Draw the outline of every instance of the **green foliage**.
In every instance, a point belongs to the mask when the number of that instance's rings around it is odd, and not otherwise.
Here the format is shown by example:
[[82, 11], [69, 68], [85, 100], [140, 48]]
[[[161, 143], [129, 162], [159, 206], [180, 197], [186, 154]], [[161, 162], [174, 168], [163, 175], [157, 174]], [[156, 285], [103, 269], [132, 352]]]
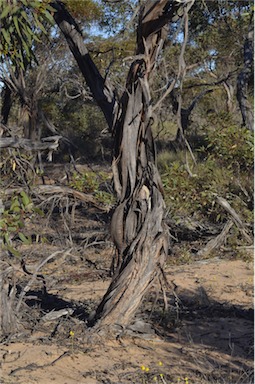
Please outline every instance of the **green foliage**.
[[81, 174], [76, 172], [73, 173], [72, 177], [72, 181], [70, 182], [70, 186], [75, 189], [81, 192], [86, 193], [92, 193], [99, 202], [108, 205], [112, 205], [114, 202], [114, 198], [113, 194], [104, 190], [108, 182], [110, 177], [108, 173], [102, 171], [97, 173], [90, 171], [88, 171]]
[[36, 214], [42, 215], [42, 212], [39, 208], [35, 207], [32, 201], [28, 195], [23, 190], [18, 194], [13, 195], [11, 199], [10, 206], [8, 209], [1, 208], [1, 215], [0, 224], [1, 236], [3, 244], [3, 248], [6, 249], [16, 256], [20, 256], [18, 250], [14, 247], [12, 242], [13, 238], [18, 237], [21, 242], [28, 245], [32, 242], [31, 236], [24, 234], [22, 230], [25, 228], [25, 223], [27, 219]]
[[86, 22], [91, 22], [98, 20], [103, 17], [103, 11], [101, 7], [100, 7], [98, 3], [92, 0], [64, 0], [63, 2], [68, 10], [72, 15], [74, 17], [80, 20], [84, 20]]
[[3, 62], [7, 57], [15, 67], [19, 67], [24, 70], [27, 64], [36, 58], [33, 51], [34, 42], [40, 42], [39, 36], [41, 32], [47, 36], [47, 31], [45, 27], [45, 22], [53, 24], [52, 12], [54, 11], [50, 4], [50, 0], [45, 0], [41, 1], [37, 0], [32, 1], [28, 0], [1, 0], [0, 5], [0, 21], [1, 25], [0, 38], [0, 58]]
[[193, 177], [188, 174], [185, 162], [181, 162], [180, 159], [173, 161], [171, 156], [167, 157], [165, 153], [163, 159], [167, 160], [168, 158], [172, 161], [164, 164], [160, 160], [160, 165], [162, 172], [162, 179], [165, 191], [165, 199], [172, 212], [173, 216], [177, 217], [182, 216], [191, 216], [195, 215], [201, 218], [208, 218], [213, 222], [225, 222], [227, 215], [226, 211], [216, 202], [215, 196], [218, 195], [226, 198], [233, 208], [248, 222], [252, 222], [252, 209], [249, 203], [252, 198], [253, 180], [253, 142], [251, 132], [234, 125], [230, 125], [222, 119], [220, 124], [215, 124], [214, 129], [209, 129], [205, 137], [207, 145], [203, 147], [198, 148], [197, 153], [199, 157], [197, 165], [192, 168]]
[[238, 167], [239, 169], [246, 170], [252, 170], [254, 160], [253, 157], [253, 137], [252, 132], [244, 128], [242, 130], [239, 126], [231, 124], [231, 122], [223, 116], [219, 116], [218, 121], [214, 119], [215, 129], [210, 129], [207, 134], [206, 140], [208, 144], [206, 148], [206, 153], [210, 153], [217, 157], [218, 159], [224, 166], [234, 168]]
[[74, 172], [73, 177], [73, 181], [71, 181], [70, 186], [77, 190], [81, 192], [88, 193], [92, 193], [98, 190], [99, 186], [99, 180], [97, 175], [93, 172], [88, 171], [81, 174]]

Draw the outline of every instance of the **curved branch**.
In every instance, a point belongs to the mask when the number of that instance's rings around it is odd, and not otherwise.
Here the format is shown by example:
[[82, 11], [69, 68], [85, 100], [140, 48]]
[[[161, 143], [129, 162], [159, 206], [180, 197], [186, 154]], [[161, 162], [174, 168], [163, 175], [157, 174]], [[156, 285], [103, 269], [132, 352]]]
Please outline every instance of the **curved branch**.
[[54, 17], [56, 23], [64, 35], [71, 51], [94, 98], [103, 112], [111, 132], [114, 120], [114, 113], [116, 106], [116, 95], [110, 84], [102, 77], [98, 69], [92, 59], [85, 44], [80, 30], [77, 24], [67, 10], [62, 2], [56, 0], [50, 4], [55, 10], [53, 17]]

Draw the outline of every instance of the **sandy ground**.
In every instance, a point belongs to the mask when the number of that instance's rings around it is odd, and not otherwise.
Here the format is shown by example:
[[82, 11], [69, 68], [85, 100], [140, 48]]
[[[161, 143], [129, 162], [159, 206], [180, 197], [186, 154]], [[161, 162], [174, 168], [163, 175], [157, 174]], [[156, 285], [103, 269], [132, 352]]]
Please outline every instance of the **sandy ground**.
[[[170, 267], [166, 269], [167, 278], [175, 290], [167, 293], [169, 308], [164, 311], [161, 296], [156, 301], [156, 286], [144, 303], [136, 319], [145, 319], [153, 331], [148, 333], [131, 332], [108, 342], [101, 337], [90, 339], [88, 330], [78, 309], [71, 315], [66, 315], [52, 321], [43, 322], [39, 316], [40, 306], [31, 305], [26, 312], [26, 325], [14, 339], [0, 343], [1, 375], [0, 384], [50, 384], [143, 383], [186, 383], [190, 384], [203, 383], [253, 383], [253, 263], [239, 260], [227, 260], [216, 258], [185, 265]], [[58, 261], [53, 261], [48, 267], [48, 291], [53, 300], [58, 300], [59, 308], [71, 307], [75, 301], [77, 308], [86, 308], [98, 302], [107, 288], [110, 279], [99, 270], [95, 271], [84, 264], [76, 265], [77, 259], [72, 258], [53, 271]], [[75, 279], [70, 272], [76, 270]], [[142, 371], [141, 365], [148, 369]], [[54, 279], [50, 279], [54, 271]], [[73, 332], [72, 338], [69, 331]]]

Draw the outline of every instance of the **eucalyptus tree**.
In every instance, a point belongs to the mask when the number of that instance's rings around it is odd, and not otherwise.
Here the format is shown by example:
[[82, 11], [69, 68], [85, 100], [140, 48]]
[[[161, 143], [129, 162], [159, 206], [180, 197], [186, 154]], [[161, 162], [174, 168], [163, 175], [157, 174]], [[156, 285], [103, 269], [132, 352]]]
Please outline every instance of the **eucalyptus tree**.
[[111, 234], [117, 249], [117, 256], [112, 281], [90, 324], [103, 329], [124, 328], [130, 323], [146, 292], [157, 279], [163, 282], [163, 269], [169, 247], [168, 240], [168, 231], [164, 222], [165, 210], [162, 185], [156, 163], [156, 154], [152, 132], [152, 100], [150, 92], [150, 85], [157, 67], [158, 61], [167, 36], [167, 26], [169, 22], [176, 22], [182, 17], [187, 17], [188, 11], [195, 1], [161, 1], [146, 1], [140, 8], [137, 28], [136, 45], [136, 50], [127, 76], [125, 89], [122, 95], [118, 97], [112, 85], [103, 78], [91, 57], [85, 44], [81, 33], [77, 24], [61, 2], [57, 1], [50, 3], [55, 10], [54, 18], [64, 35], [82, 73], [93, 95], [104, 114], [110, 130], [113, 132], [115, 140], [112, 165], [114, 184], [117, 197], [117, 205], [113, 214], [111, 226]]

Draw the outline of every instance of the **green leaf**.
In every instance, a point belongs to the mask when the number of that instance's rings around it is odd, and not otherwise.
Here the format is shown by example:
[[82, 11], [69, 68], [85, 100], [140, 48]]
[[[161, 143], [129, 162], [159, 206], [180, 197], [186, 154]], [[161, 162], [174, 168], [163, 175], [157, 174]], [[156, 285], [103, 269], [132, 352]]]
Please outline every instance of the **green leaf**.
[[34, 206], [33, 211], [41, 216], [44, 216], [44, 214], [42, 210], [39, 208], [35, 207]]
[[46, 36], [47, 34], [47, 32], [43, 25], [39, 19], [38, 15], [36, 13], [32, 16], [34, 16], [35, 22], [36, 27], [40, 29]]
[[22, 46], [25, 50], [28, 57], [30, 57], [31, 56], [31, 52], [28, 46], [25, 41], [25, 40], [22, 39], [21, 42], [22, 40]]
[[9, 233], [5, 233], [3, 237], [4, 238], [4, 242], [7, 244], [11, 244], [10, 243]]
[[0, 14], [0, 19], [2, 19], [6, 17], [8, 13], [10, 13], [12, 10], [12, 6], [10, 5], [5, 5], [5, 7], [1, 15]]
[[8, 246], [7, 244], [6, 249], [15, 256], [18, 257], [20, 256], [20, 252], [11, 246], [9, 244]]
[[21, 209], [20, 206], [16, 206], [11, 210], [14, 212], [20, 212]]
[[26, 193], [25, 191], [21, 191], [20, 193], [21, 199], [22, 197], [22, 202], [24, 206], [25, 207], [31, 203], [31, 201], [29, 197]]
[[27, 13], [23, 10], [21, 10], [20, 14], [22, 15], [23, 19], [27, 22], [28, 21], [28, 17]]
[[54, 24], [54, 20], [53, 16], [48, 12], [51, 11], [55, 12], [56, 10], [52, 8], [50, 9], [49, 9], [45, 12], [43, 16], [44, 16], [44, 18], [48, 20], [51, 24]]
[[31, 237], [26, 237], [23, 233], [19, 232], [21, 233], [18, 233], [18, 235], [20, 239], [24, 244], [29, 245], [30, 245], [32, 241], [31, 242]]
[[17, 208], [20, 208], [20, 204], [17, 198], [15, 198], [11, 205], [10, 210], [13, 211]]
[[13, 16], [13, 21], [16, 29], [19, 36], [22, 37], [22, 36], [19, 26], [18, 18], [17, 16]]
[[10, 45], [11, 43], [11, 41], [10, 34], [3, 28], [1, 31], [5, 40], [6, 40], [7, 44]]
[[26, 0], [20, 0], [24, 6], [28, 6], [28, 1]]
[[8, 231], [11, 232], [16, 232], [17, 228], [16, 226], [8, 226]]

